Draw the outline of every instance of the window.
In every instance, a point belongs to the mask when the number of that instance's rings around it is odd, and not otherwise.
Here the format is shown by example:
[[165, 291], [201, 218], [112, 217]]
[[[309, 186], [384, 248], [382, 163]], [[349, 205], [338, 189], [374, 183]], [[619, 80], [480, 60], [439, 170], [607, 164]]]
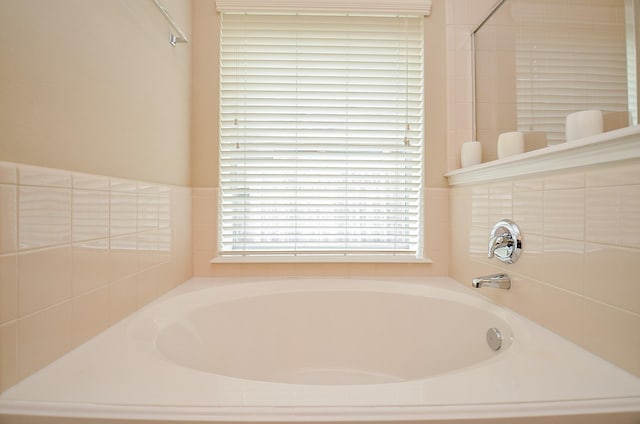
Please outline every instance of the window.
[[423, 158], [423, 50], [422, 17], [400, 17], [292, 14], [245, 14], [223, 13], [221, 36], [220, 143], [220, 214], [219, 249], [222, 256], [273, 254], [296, 255], [363, 255], [375, 254], [421, 256], [421, 194]]

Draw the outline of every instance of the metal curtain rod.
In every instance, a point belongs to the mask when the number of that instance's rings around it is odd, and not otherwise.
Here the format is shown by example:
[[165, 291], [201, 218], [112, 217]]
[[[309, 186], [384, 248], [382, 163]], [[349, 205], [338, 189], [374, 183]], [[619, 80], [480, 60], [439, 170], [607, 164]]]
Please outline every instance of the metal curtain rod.
[[153, 0], [153, 1], [163, 15], [165, 19], [169, 24], [172, 30], [170, 33], [170, 37], [169, 40], [171, 45], [175, 47], [176, 43], [188, 43], [188, 38], [185, 34], [179, 27], [166, 9], [159, 2], [159, 0]]
[[473, 29], [472, 34], [474, 34], [493, 16], [506, 0], [499, 0], [492, 8], [484, 19], [477, 25], [475, 29]]

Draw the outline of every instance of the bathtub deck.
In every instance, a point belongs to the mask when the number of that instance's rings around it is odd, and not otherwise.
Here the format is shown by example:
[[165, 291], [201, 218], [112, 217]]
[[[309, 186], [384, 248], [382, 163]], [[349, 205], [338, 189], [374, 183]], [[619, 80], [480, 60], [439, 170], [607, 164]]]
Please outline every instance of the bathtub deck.
[[[174, 420], [179, 422], [264, 421], [298, 422], [309, 421], [398, 421], [411, 420], [444, 422], [474, 418], [480, 422], [497, 418], [567, 416], [603, 417], [595, 414], [617, 414], [615, 423], [640, 423], [640, 379], [604, 361], [506, 309], [502, 313], [513, 329], [514, 341], [507, 350], [494, 358], [460, 370], [424, 379], [384, 384], [352, 385], [284, 384], [231, 378], [199, 371], [171, 363], [154, 349], [153, 343], [133, 342], [127, 339], [132, 321], [138, 313], [151, 311], [157, 304], [177, 295], [212, 287], [239, 283], [235, 281], [196, 278], [189, 281], [18, 384], [0, 395], [0, 422], [9, 422], [20, 415], [41, 416]], [[480, 296], [448, 278], [430, 278], [427, 282], [410, 280], [401, 283], [409, 287], [434, 287], [469, 296]]]

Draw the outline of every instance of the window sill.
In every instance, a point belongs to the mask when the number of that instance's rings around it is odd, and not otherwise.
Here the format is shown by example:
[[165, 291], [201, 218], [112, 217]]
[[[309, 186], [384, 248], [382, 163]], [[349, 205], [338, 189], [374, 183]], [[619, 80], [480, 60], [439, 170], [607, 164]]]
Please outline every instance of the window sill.
[[450, 186], [483, 183], [516, 177], [531, 176], [538, 174], [587, 166], [611, 163], [619, 161], [640, 158], [640, 126], [632, 126], [553, 146], [528, 152], [507, 158], [484, 163], [453, 171], [446, 174]]
[[211, 264], [265, 263], [397, 263], [428, 264], [433, 263], [431, 259], [426, 257], [418, 257], [410, 255], [333, 255], [329, 254], [325, 255], [304, 255], [300, 256], [284, 255], [275, 255], [227, 256], [218, 256], [210, 260]]

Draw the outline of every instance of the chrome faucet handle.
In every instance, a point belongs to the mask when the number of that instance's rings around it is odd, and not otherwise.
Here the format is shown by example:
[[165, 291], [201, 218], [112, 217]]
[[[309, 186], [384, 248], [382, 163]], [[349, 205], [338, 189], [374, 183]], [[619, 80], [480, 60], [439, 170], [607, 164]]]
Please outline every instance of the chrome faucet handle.
[[488, 247], [488, 258], [496, 257], [503, 262], [508, 263], [513, 263], [517, 261], [522, 251], [522, 237], [518, 226], [512, 221], [508, 219], [503, 219], [495, 224], [490, 235]]
[[503, 233], [502, 235], [496, 235], [490, 238], [488, 245], [488, 258], [494, 258], [495, 250], [502, 247], [507, 246], [511, 240], [511, 236], [507, 233]]

